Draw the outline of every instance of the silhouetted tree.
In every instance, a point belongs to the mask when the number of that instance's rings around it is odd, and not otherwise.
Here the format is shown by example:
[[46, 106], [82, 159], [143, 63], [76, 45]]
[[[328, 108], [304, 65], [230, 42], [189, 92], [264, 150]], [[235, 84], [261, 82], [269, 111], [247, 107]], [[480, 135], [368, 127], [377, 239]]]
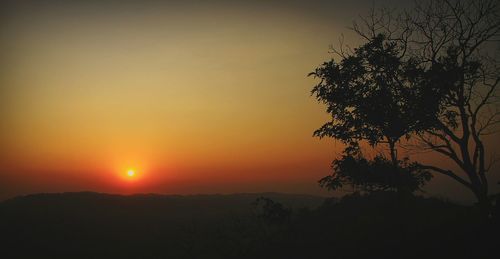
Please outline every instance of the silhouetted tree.
[[445, 88], [439, 99], [440, 111], [437, 115], [435, 127], [429, 128], [419, 136], [421, 147], [441, 154], [450, 159], [463, 170], [468, 180], [447, 169], [429, 165], [422, 165], [422, 167], [451, 177], [470, 189], [475, 195], [480, 204], [488, 206], [488, 186], [487, 173], [490, 169], [494, 159], [488, 157], [483, 141], [484, 136], [496, 132], [500, 119], [498, 88], [500, 77], [500, 61], [498, 53], [492, 53], [493, 49], [488, 47], [488, 44], [498, 44], [500, 29], [500, 2], [492, 0], [477, 0], [473, 1], [431, 1], [418, 5], [410, 21], [418, 38], [413, 54], [422, 61], [428, 72], [429, 84], [436, 88]]
[[438, 1], [425, 0], [416, 2], [414, 8], [408, 12], [395, 13], [387, 10], [381, 10], [361, 19], [361, 24], [355, 23], [352, 29], [368, 42], [352, 51], [341, 47], [333, 51], [343, 59], [338, 63], [331, 61], [323, 64], [311, 74], [321, 79], [320, 83], [314, 87], [313, 92], [318, 100], [327, 104], [327, 110], [332, 116], [332, 120], [314, 133], [320, 137], [328, 136], [341, 140], [350, 147], [356, 147], [359, 140], [366, 140], [373, 145], [385, 142], [389, 144], [392, 161], [396, 164], [394, 145], [404, 136], [417, 136], [418, 144], [407, 147], [434, 151], [452, 160], [465, 174], [466, 178], [446, 168], [420, 164], [420, 168], [451, 177], [471, 190], [482, 205], [488, 206], [488, 187], [487, 174], [495, 159], [488, 160], [483, 137], [497, 132], [500, 121], [498, 86], [500, 79], [500, 61], [497, 54], [500, 30], [500, 2], [493, 0], [454, 1], [450, 0]]
[[257, 216], [262, 219], [269, 223], [276, 224], [280, 224], [289, 221], [292, 211], [290, 208], [286, 208], [282, 203], [276, 202], [271, 199], [264, 197], [259, 197], [253, 204], [255, 208]]

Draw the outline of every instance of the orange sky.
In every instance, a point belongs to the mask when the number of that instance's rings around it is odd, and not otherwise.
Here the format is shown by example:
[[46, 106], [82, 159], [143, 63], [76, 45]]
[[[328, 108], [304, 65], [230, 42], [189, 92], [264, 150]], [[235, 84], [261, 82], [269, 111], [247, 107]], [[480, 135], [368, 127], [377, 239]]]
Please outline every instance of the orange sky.
[[[335, 4], [317, 1], [313, 4], [277, 1], [271, 4], [265, 1], [250, 4], [234, 1], [194, 1], [159, 4], [152, 0], [142, 4], [126, 2], [100, 1], [47, 1], [45, 5], [34, 1], [20, 1], [4, 7], [0, 28], [1, 79], [0, 112], [0, 199], [33, 192], [70, 191], [88, 190], [106, 192], [217, 193], [270, 191], [327, 194], [317, 186], [317, 180], [328, 173], [330, 162], [343, 148], [330, 140], [319, 140], [311, 137], [313, 131], [328, 119], [323, 107], [308, 95], [315, 81], [305, 76], [318, 65], [329, 58], [328, 45], [336, 42], [341, 33], [349, 34], [345, 27], [363, 10], [369, 8], [369, 1], [359, 1], [348, 4]], [[135, 168], [138, 175], [134, 181], [123, 179], [128, 168]]]

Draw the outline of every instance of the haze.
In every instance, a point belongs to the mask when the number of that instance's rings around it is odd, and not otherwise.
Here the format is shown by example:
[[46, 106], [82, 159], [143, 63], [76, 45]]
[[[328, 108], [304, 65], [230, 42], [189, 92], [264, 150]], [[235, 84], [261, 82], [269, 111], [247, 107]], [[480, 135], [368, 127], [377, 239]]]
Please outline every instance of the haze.
[[[2, 58], [0, 89], [0, 200], [25, 193], [87, 190], [120, 193], [152, 192], [188, 194], [274, 191], [328, 195], [326, 191], [319, 188], [317, 180], [329, 173], [331, 160], [342, 151], [343, 146], [330, 140], [320, 140], [312, 137], [312, 132], [329, 117], [309, 94], [315, 81], [306, 75], [332, 55], [328, 53], [330, 43], [336, 43], [341, 33], [352, 35], [346, 29], [357, 16], [369, 10], [372, 1], [329, 2], [325, 1], [251, 1], [185, 1], [171, 2], [149, 1], [137, 3], [129, 1], [16, 1], [4, 4], [0, 28], [0, 53]], [[429, 189], [435, 194], [454, 192], [462, 199], [473, 198], [455, 182], [438, 178]], [[121, 178], [130, 168], [134, 168], [140, 178], [132, 182]], [[394, 5], [399, 1], [385, 1], [385, 5]]]

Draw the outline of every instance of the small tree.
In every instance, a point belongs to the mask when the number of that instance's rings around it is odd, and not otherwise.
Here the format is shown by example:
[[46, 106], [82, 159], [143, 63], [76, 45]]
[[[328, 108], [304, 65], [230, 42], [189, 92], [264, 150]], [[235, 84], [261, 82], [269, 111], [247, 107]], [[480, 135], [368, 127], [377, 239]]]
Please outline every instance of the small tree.
[[257, 217], [262, 219], [269, 223], [274, 224], [281, 224], [289, 221], [291, 216], [292, 211], [290, 208], [286, 208], [282, 203], [276, 202], [271, 199], [264, 197], [259, 197], [253, 204], [256, 211]]

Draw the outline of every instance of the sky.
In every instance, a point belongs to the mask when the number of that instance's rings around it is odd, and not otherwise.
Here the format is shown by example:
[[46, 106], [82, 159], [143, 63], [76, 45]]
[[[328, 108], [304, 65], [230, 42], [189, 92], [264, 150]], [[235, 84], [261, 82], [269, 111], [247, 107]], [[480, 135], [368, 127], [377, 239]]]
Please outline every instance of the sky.
[[[263, 192], [267, 191], [332, 195], [318, 186], [317, 181], [330, 172], [330, 163], [343, 149], [342, 145], [332, 140], [312, 138], [312, 132], [330, 118], [310, 94], [316, 80], [306, 75], [332, 56], [328, 49], [344, 33], [347, 43], [355, 45], [359, 40], [347, 29], [358, 16], [367, 13], [375, 2], [365, 1], [90, 1], [6, 1], [2, 2], [0, 28], [0, 200], [19, 195], [38, 192], [91, 191], [119, 193], [163, 193], [174, 194]], [[438, 178], [429, 186], [430, 194], [457, 199], [473, 199], [467, 190], [450, 180]], [[377, 6], [405, 6], [402, 1], [376, 1]], [[127, 177], [126, 172], [131, 169], [135, 170], [135, 177]]]

